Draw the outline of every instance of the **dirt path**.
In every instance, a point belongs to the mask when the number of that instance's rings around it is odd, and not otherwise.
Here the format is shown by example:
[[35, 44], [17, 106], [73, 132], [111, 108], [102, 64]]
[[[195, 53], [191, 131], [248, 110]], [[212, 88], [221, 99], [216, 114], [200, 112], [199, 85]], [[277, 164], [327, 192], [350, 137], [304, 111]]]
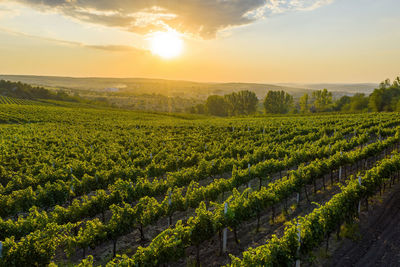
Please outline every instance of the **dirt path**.
[[361, 218], [360, 231], [360, 239], [357, 241], [346, 239], [342, 241], [338, 249], [334, 251], [330, 261], [324, 266], [400, 266], [400, 184], [397, 185], [383, 195], [381, 203], [376, 203], [369, 211], [364, 213]]

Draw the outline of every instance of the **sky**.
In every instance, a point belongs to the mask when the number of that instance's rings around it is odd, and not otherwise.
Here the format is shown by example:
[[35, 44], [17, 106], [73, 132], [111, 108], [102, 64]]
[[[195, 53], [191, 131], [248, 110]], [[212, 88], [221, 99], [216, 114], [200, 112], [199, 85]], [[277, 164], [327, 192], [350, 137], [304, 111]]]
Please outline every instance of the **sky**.
[[[48, 75], [82, 77], [136, 77], [213, 82], [303, 83], [347, 83], [368, 82], [377, 83], [387, 78], [394, 78], [399, 75], [400, 49], [400, 0], [394, 0], [138, 0], [134, 1], [122, 0], [0, 0], [0, 74]], [[162, 57], [152, 50], [155, 35], [160, 32], [169, 32], [183, 43], [182, 51], [175, 58]]]

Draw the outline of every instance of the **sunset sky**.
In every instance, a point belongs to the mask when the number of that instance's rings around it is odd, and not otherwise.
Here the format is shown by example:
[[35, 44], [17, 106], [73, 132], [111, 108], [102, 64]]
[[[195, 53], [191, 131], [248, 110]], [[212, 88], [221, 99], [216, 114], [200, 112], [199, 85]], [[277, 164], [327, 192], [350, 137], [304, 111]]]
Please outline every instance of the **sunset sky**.
[[23, 74], [72, 76], [139, 77], [221, 82], [297, 82], [301, 83], [324, 82], [377, 82], [400, 75], [400, 0], [196, 0], [54, 0], [20, 0], [16, 1], [0, 0], [0, 74]]

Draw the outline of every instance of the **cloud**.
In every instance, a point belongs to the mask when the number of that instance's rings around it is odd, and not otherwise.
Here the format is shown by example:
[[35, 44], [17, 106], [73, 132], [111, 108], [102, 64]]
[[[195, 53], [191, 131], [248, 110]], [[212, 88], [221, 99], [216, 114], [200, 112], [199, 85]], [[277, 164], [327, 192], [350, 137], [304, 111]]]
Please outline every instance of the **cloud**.
[[268, 13], [272, 14], [283, 13], [291, 11], [309, 11], [314, 10], [325, 5], [327, 5], [333, 2], [335, 0], [269, 0], [265, 7]]
[[136, 48], [132, 46], [116, 45], [95, 45], [87, 44], [79, 42], [70, 41], [44, 37], [35, 35], [27, 34], [22, 32], [16, 31], [9, 29], [0, 27], [0, 32], [2, 32], [16, 36], [19, 36], [27, 38], [36, 39], [63, 45], [67, 45], [87, 48], [92, 49], [109, 51], [114, 52], [133, 52], [139, 54], [149, 54], [150, 52], [151, 51], [147, 50]]
[[178, 31], [199, 36], [206, 39], [215, 37], [219, 31], [229, 28], [250, 24], [266, 15], [285, 12], [293, 10], [313, 10], [334, 0], [135, 0], [31, 0], [16, 0], [44, 11], [52, 10], [81, 21], [112, 27], [117, 27], [129, 31], [141, 34], [145, 34], [154, 31], [172, 28]]
[[[7, 17], [12, 17], [17, 15], [18, 13], [19, 12], [6, 7], [1, 7], [0, 5], [0, 18]], [[1, 3], [1, 0], [0, 1]]]
[[138, 52], [142, 54], [146, 53], [150, 53], [150, 51], [146, 50], [139, 49], [131, 46], [117, 45], [91, 45], [76, 43], [78, 44], [85, 47], [94, 49], [110, 51], [121, 52]]

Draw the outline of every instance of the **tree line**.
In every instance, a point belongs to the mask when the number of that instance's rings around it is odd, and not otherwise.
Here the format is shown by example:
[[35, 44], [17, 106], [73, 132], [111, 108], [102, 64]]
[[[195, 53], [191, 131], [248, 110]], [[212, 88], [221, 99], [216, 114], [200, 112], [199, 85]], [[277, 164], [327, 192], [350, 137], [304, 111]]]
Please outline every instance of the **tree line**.
[[106, 99], [99, 99], [91, 100], [82, 98], [77, 92], [73, 95], [68, 94], [65, 90], [49, 90], [43, 87], [33, 86], [29, 84], [18, 82], [13, 82], [5, 80], [0, 80], [0, 95], [17, 98], [35, 100], [53, 100], [73, 102], [92, 104], [102, 105], [108, 106], [109, 104]]
[[193, 113], [214, 115], [215, 116], [228, 116], [249, 115], [257, 113], [258, 100], [259, 101], [255, 93], [247, 90], [243, 90], [245, 91], [236, 92], [222, 96], [216, 95], [212, 95], [208, 97], [205, 104], [199, 104], [191, 108], [190, 112]]
[[[387, 112], [400, 111], [400, 77], [398, 77], [391, 83], [388, 79], [381, 83], [369, 96], [362, 93], [358, 93], [352, 96], [343, 96], [336, 100], [333, 99], [333, 94], [326, 89], [314, 91], [310, 94], [305, 94], [296, 101], [293, 96], [286, 92], [282, 91], [268, 91], [263, 101], [263, 109], [266, 114], [282, 114], [332, 112], [380, 112], [385, 111]], [[213, 95], [209, 96], [204, 104], [198, 104], [190, 109], [191, 113], [205, 114], [224, 117], [225, 116], [250, 115], [257, 113], [258, 109], [259, 100], [254, 92], [246, 90], [232, 93], [223, 96], [217, 95]]]
[[4, 80], [0, 80], [0, 94], [6, 96], [18, 98], [31, 99], [57, 99], [62, 100], [68, 98], [68, 94], [63, 91], [53, 92], [49, 90], [42, 87], [35, 87], [28, 84], [23, 83], [19, 82], [13, 82]]
[[391, 83], [389, 79], [387, 79], [383, 82], [380, 83], [379, 87], [374, 90], [369, 96], [361, 93], [358, 93], [352, 96], [343, 96], [335, 101], [332, 99], [332, 93], [327, 91], [326, 89], [313, 92], [310, 97], [307, 93], [301, 97], [297, 106], [298, 111], [302, 113], [327, 112], [389, 112], [400, 111], [400, 77], [398, 77]]

